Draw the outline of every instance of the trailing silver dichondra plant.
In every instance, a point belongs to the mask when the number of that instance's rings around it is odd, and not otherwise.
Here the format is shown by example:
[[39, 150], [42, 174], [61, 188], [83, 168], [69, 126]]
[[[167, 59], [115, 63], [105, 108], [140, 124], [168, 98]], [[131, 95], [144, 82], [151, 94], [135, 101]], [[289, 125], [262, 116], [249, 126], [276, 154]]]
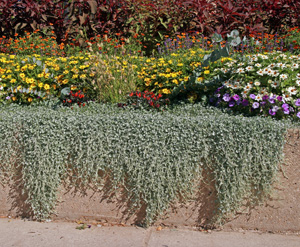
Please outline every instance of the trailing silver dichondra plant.
[[11, 105], [0, 109], [0, 182], [11, 181], [17, 176], [20, 185], [27, 197], [27, 203], [37, 220], [48, 219], [55, 210], [59, 188], [63, 182], [78, 188], [92, 186], [99, 189], [106, 189], [106, 193], [121, 194], [127, 200], [129, 212], [134, 213], [142, 208], [146, 208], [144, 224], [149, 225], [169, 207], [172, 202], [185, 199], [192, 195], [194, 186], [201, 180], [203, 171], [210, 171], [217, 191], [217, 205], [216, 220], [237, 211], [246, 197], [253, 204], [269, 193], [277, 172], [284, 142], [285, 124], [268, 119], [256, 118], [246, 118], [239, 116], [229, 116], [216, 109], [193, 105], [179, 106], [163, 113], [121, 109], [95, 104], [81, 109], [51, 109], [45, 106], [24, 107]]

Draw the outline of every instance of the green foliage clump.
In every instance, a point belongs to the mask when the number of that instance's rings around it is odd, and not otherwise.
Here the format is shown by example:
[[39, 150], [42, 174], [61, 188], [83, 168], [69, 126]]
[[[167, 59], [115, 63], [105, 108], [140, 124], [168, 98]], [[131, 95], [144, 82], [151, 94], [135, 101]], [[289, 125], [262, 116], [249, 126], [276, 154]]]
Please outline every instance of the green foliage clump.
[[200, 181], [204, 171], [212, 171], [217, 193], [218, 205], [216, 220], [235, 212], [246, 198], [253, 204], [269, 193], [277, 172], [284, 142], [284, 134], [288, 124], [269, 119], [253, 118], [246, 118], [239, 116], [229, 116], [214, 108], [205, 108], [200, 105], [192, 105], [178, 106], [168, 111], [160, 112], [149, 112], [111, 107], [107, 105], [91, 104], [83, 108], [60, 108], [55, 110], [44, 106], [36, 106], [24, 107], [11, 105], [0, 109], [0, 177], [3, 183], [6, 178], [12, 178], [20, 171], [23, 188], [28, 197], [27, 201], [37, 219], [49, 218], [55, 209], [58, 189], [63, 182], [69, 182], [78, 188], [92, 185], [101, 188], [109, 180], [108, 192], [124, 195], [127, 200], [130, 212], [134, 213], [144, 207], [146, 208], [144, 224], [149, 225], [173, 203], [180, 198], [184, 200], [193, 193], [193, 185]]

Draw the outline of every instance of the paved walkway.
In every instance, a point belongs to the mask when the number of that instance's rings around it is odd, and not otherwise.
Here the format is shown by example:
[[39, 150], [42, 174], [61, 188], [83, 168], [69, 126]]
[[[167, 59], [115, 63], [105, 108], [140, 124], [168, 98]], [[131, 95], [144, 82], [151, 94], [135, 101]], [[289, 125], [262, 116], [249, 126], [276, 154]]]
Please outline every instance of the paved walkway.
[[81, 230], [75, 228], [81, 226], [77, 223], [63, 222], [54, 222], [42, 223], [25, 220], [1, 218], [0, 221], [0, 247], [14, 246], [27, 247], [46, 247], [50, 246], [61, 247], [85, 246], [92, 247], [118, 247], [140, 246], [143, 247], [177, 247], [186, 246], [191, 247], [195, 246], [200, 247], [269, 247], [300, 247], [300, 235], [294, 234], [290, 235], [276, 234], [263, 234], [252, 232], [203, 232], [192, 230], [167, 228], [163, 229], [153, 227], [146, 229], [136, 227], [120, 226], [109, 226], [93, 225]]

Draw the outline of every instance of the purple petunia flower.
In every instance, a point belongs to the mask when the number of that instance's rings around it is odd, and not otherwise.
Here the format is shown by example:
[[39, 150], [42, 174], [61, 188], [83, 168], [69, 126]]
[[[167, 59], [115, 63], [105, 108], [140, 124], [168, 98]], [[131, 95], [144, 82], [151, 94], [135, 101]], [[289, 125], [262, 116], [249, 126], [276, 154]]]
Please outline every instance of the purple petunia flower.
[[271, 97], [267, 100], [272, 104], [276, 103], [275, 102], [276, 97], [274, 95], [273, 97]]
[[249, 101], [247, 99], [243, 99], [242, 104], [244, 106], [248, 106], [249, 105]]
[[237, 94], [232, 97], [235, 101], [238, 101], [240, 99], [239, 94], [238, 96]]
[[231, 100], [230, 102], [229, 100], [229, 107], [233, 107], [235, 104], [235, 102]]
[[286, 103], [285, 102], [282, 106], [282, 107], [285, 111], [289, 109], [289, 105]]
[[269, 114], [273, 116], [277, 113], [275, 112], [271, 109], [269, 109]]
[[300, 118], [300, 112], [298, 112], [297, 115], [298, 118]]
[[259, 103], [258, 102], [254, 102], [252, 106], [253, 108], [254, 109], [260, 108], [259, 107]]
[[259, 104], [263, 106], [268, 102], [264, 101], [263, 101]]
[[286, 113], [288, 115], [290, 113], [289, 109], [284, 109], [283, 113], [284, 112], [285, 115]]
[[229, 101], [231, 97], [230, 96], [229, 94], [224, 94], [223, 96], [223, 100], [227, 102]]
[[262, 100], [266, 100], [270, 97], [268, 95], [264, 95], [262, 98]]
[[280, 109], [279, 108], [278, 106], [274, 106], [272, 109], [272, 111], [276, 112]]
[[282, 96], [278, 96], [277, 99], [278, 101], [282, 101]]
[[10, 98], [10, 96], [7, 96], [6, 99], [9, 100]]
[[295, 102], [296, 107], [297, 106], [300, 106], [300, 99], [297, 99]]
[[255, 99], [257, 97], [253, 94], [249, 94], [251, 95], [249, 96], [251, 99]]

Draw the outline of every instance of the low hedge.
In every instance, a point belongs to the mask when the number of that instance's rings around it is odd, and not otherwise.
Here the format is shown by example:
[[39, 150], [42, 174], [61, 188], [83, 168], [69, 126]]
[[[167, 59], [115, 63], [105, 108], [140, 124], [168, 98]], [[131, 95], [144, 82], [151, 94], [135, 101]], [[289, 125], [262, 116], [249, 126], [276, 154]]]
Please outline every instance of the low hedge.
[[102, 189], [106, 181], [110, 181], [108, 192], [124, 194], [127, 199], [130, 213], [134, 213], [146, 205], [144, 224], [149, 225], [174, 202], [179, 199], [183, 200], [193, 193], [193, 185], [202, 178], [201, 174], [206, 170], [210, 171], [215, 181], [218, 210], [215, 218], [216, 222], [239, 209], [246, 197], [250, 203], [256, 203], [269, 194], [278, 171], [283, 149], [285, 132], [289, 124], [285, 122], [256, 117], [249, 118], [228, 115], [215, 108], [206, 108], [198, 104], [178, 106], [163, 112], [148, 112], [140, 110], [120, 109], [109, 105], [92, 104], [83, 108], [60, 108], [56, 109], [45, 106], [29, 106], [25, 107], [12, 105], [0, 108], [0, 182], [10, 181], [16, 176], [22, 176], [19, 180], [35, 218], [41, 220], [48, 218], [55, 211], [58, 189], [63, 182], [68, 182], [77, 187], [92, 185]]

